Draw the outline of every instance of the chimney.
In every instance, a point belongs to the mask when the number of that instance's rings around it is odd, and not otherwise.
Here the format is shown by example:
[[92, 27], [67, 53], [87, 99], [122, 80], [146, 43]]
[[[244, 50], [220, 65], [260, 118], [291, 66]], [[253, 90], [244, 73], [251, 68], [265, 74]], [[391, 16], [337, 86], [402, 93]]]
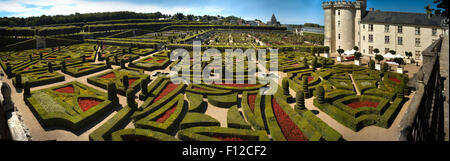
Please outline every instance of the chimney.
[[373, 12], [374, 10], [374, 8], [371, 8], [368, 10]]

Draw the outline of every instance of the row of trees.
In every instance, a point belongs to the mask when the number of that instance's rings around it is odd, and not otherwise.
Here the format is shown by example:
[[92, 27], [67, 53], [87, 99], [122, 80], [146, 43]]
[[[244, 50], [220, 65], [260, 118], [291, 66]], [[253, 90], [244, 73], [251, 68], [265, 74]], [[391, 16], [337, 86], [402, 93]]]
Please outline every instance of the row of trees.
[[79, 23], [83, 23], [95, 21], [115, 20], [126, 19], [152, 19], [167, 18], [171, 16], [169, 15], [163, 14], [159, 12], [151, 13], [141, 13], [122, 11], [124, 12], [112, 12], [90, 13], [82, 14], [78, 13], [67, 15], [60, 15], [50, 16], [44, 15], [24, 18], [16, 17], [6, 17], [0, 18], [0, 26], [19, 26], [23, 27], [28, 26], [34, 26], [51, 25], [58, 24]]

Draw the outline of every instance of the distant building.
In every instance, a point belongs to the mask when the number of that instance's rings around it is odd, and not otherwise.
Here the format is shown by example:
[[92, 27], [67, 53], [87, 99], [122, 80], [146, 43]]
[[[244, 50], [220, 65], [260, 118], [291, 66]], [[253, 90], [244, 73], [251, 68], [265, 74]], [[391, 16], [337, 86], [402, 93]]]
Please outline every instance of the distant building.
[[279, 21], [277, 21], [277, 20], [274, 14], [273, 14], [271, 18], [271, 21], [268, 21], [267, 24], [269, 26], [280, 26], [281, 25]]
[[304, 32], [315, 33], [320, 34], [324, 34], [324, 28], [314, 27], [302, 27], [300, 31], [300, 35], [301, 34]]
[[325, 13], [324, 18], [325, 22], [325, 36], [324, 45], [329, 46], [331, 52], [336, 52], [337, 49], [351, 50], [354, 46], [358, 46], [362, 55], [374, 56], [374, 49], [378, 47], [381, 55], [393, 50], [404, 56], [405, 52], [412, 52], [414, 59], [418, 62], [422, 62], [422, 57], [421, 53], [444, 33], [443, 24], [444, 18], [440, 16], [428, 15], [424, 13], [391, 12], [385, 11], [374, 11], [372, 7], [368, 12], [366, 9], [367, 0], [345, 1], [340, 0], [338, 1], [323, 2], [322, 5]]

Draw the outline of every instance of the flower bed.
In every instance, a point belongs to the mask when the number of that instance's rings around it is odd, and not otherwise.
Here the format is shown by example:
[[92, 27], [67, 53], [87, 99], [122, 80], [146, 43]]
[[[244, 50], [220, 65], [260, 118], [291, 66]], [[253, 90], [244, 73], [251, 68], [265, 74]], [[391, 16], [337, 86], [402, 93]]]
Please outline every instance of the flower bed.
[[55, 91], [63, 93], [69, 93], [70, 94], [75, 93], [73, 86], [65, 86], [67, 87], [58, 88], [53, 90]]
[[153, 102], [157, 102], [159, 100], [164, 97], [172, 91], [178, 87], [178, 85], [172, 83], [168, 83], [164, 88], [164, 90], [160, 93], [158, 95], [153, 101]]
[[83, 111], [84, 112], [101, 103], [103, 101], [95, 98], [78, 98], [78, 104]]
[[401, 80], [397, 79], [399, 78], [393, 77], [389, 77], [389, 81], [390, 80], [397, 83], [401, 83]]
[[110, 82], [114, 82], [116, 85], [119, 94], [124, 95], [127, 89], [123, 84], [122, 80], [121, 80], [126, 74], [128, 77], [128, 88], [129, 88], [133, 89], [136, 93], [140, 88], [140, 82], [148, 77], [142, 70], [138, 69], [129, 68], [125, 69], [118, 68], [113, 70], [102, 73], [95, 76], [90, 77], [87, 79], [88, 83], [98, 86], [104, 89], [107, 89], [107, 84]]
[[272, 98], [272, 104], [274, 113], [278, 123], [284, 135], [288, 141], [306, 141], [308, 140], [301, 130], [297, 127], [297, 126], [289, 117], [286, 113], [280, 106], [277, 102], [275, 98]]
[[254, 94], [250, 94], [249, 96], [248, 94], [248, 103], [250, 108], [252, 112], [254, 112], [255, 106], [256, 96], [258, 95]]
[[353, 102], [349, 104], [346, 105], [350, 107], [353, 109], [357, 109], [363, 107], [369, 107], [376, 108], [379, 104], [378, 102], [363, 101], [359, 102]]
[[106, 93], [100, 91], [78, 82], [71, 82], [65, 84], [31, 92], [31, 96], [25, 97], [25, 102], [29, 107], [39, 122], [44, 128], [51, 127], [62, 127], [70, 129], [73, 132], [80, 130], [104, 115], [107, 111], [112, 110], [112, 102], [108, 100]]

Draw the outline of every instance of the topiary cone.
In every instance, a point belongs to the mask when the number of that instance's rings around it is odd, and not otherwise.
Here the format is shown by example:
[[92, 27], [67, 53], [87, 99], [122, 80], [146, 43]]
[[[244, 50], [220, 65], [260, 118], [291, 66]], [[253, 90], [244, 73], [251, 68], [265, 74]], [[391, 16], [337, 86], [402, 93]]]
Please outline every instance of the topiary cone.
[[325, 103], [325, 92], [323, 86], [319, 86], [316, 88], [317, 94], [317, 98], [319, 103], [321, 104]]
[[112, 101], [114, 103], [118, 103], [117, 91], [116, 84], [113, 82], [109, 82], [107, 86], [108, 98], [108, 100]]
[[16, 86], [17, 88], [21, 88], [22, 86], [22, 77], [20, 73], [16, 74]]
[[137, 107], [137, 104], [135, 100], [135, 97], [133, 89], [131, 89], [131, 88], [127, 90], [126, 93], [126, 97], [128, 106], [134, 109], [138, 108]]
[[305, 105], [305, 101], [304, 92], [300, 90], [301, 91], [297, 91], [296, 96], [296, 103], [295, 108], [301, 110], [306, 108]]
[[27, 80], [24, 84], [24, 98], [27, 97], [29, 97], [31, 95], [30, 86], [29, 82]]
[[302, 79], [302, 86], [305, 96], [305, 97], [309, 97], [310, 96], [309, 93], [310, 95], [309, 90], [309, 88], [307, 76], [303, 76]]
[[148, 75], [146, 78], [142, 80], [140, 85], [141, 87], [142, 94], [145, 96], [148, 96], [148, 90], [147, 86], [148, 88], [149, 79], [150, 79]]
[[124, 87], [126, 90], [129, 86], [129, 80], [127, 75], [124, 75], [122, 81]]
[[123, 70], [124, 69], [126, 68], [125, 65], [125, 60], [121, 59], [120, 66]]
[[51, 73], [53, 73], [53, 69], [52, 64], [51, 62], [48, 62], [48, 71]]
[[290, 95], [289, 88], [289, 83], [287, 79], [288, 78], [284, 78], [282, 81], [282, 85], [284, 93], [283, 93], [285, 96]]

